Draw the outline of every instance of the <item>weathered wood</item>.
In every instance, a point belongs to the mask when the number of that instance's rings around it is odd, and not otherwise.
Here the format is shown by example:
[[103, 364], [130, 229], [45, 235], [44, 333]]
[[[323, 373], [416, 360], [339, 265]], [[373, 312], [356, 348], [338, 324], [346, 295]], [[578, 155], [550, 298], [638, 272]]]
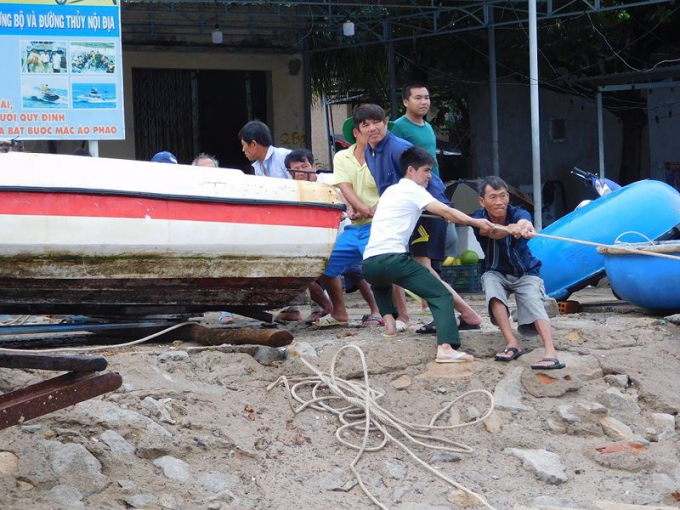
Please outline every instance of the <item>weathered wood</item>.
[[0, 354], [0, 367], [9, 368], [35, 369], [61, 371], [97, 372], [106, 369], [107, 365], [107, 360], [102, 357], [98, 357], [75, 355], [51, 355], [29, 354]]
[[108, 392], [113, 391], [122, 385], [122, 378], [118, 373], [108, 372], [101, 374], [86, 372], [70, 372], [61, 376], [38, 383], [24, 388], [0, 395], [0, 430], [81, 402]]
[[290, 344], [294, 337], [289, 331], [281, 329], [262, 329], [246, 328], [220, 329], [208, 328], [198, 325], [187, 327], [185, 333], [187, 338], [202, 345], [213, 345], [228, 344], [237, 345], [252, 344], [263, 345], [271, 347], [281, 347]]

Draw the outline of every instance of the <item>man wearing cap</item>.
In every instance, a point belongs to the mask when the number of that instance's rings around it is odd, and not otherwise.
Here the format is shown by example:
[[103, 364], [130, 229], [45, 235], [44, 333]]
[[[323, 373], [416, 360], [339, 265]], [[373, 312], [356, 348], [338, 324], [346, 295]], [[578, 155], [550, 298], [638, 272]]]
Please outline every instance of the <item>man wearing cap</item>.
[[170, 152], [166, 151], [162, 151], [157, 153], [151, 158], [151, 162], [167, 163], [172, 164], [178, 164], [177, 158]]
[[290, 179], [291, 177], [286, 168], [285, 161], [285, 157], [291, 152], [289, 149], [273, 147], [271, 132], [267, 125], [260, 121], [255, 120], [247, 123], [240, 131], [238, 136], [242, 146], [242, 150], [245, 155], [252, 164], [255, 175], [262, 176]]
[[334, 185], [340, 189], [345, 200], [352, 208], [351, 223], [338, 238], [326, 268], [321, 278], [333, 306], [330, 316], [323, 317], [313, 324], [317, 327], [347, 326], [349, 317], [345, 305], [340, 275], [356, 264], [362, 261], [364, 248], [370, 236], [371, 221], [379, 197], [376, 184], [366, 164], [364, 155], [366, 140], [355, 127], [355, 117], [349, 117], [343, 125], [343, 134], [346, 140], [353, 144], [347, 149], [336, 153], [333, 161], [334, 169]]
[[[373, 104], [365, 104], [356, 108], [365, 110], [364, 120], [357, 125], [358, 129], [367, 139], [368, 145], [365, 151], [366, 162], [376, 182], [380, 195], [390, 186], [399, 182], [401, 174], [399, 163], [400, 158], [404, 151], [413, 146], [410, 142], [397, 137], [388, 131], [388, 122], [384, 111], [380, 106]], [[452, 288], [445, 283], [454, 297], [454, 308], [461, 313], [460, 325], [463, 329], [478, 328], [482, 319]], [[445, 187], [441, 179], [433, 173], [426, 186], [426, 190], [436, 199], [445, 205], [449, 206], [450, 202], [445, 194]], [[403, 294], [399, 291], [395, 295], [400, 317], [402, 313], [400, 302]], [[408, 316], [399, 319], [408, 325]], [[432, 270], [430, 264], [424, 264], [428, 269]]]

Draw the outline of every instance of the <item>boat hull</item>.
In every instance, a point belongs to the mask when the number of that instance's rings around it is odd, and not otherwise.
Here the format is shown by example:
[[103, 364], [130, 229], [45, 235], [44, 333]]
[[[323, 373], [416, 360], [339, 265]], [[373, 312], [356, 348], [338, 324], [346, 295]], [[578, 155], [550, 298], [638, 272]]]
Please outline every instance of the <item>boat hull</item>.
[[[543, 230], [543, 234], [604, 244], [613, 244], [621, 234], [632, 231], [639, 233], [653, 240], [667, 239], [677, 235], [680, 224], [680, 194], [674, 189], [661, 181], [645, 180], [628, 185], [612, 193], [597, 199], [559, 219]], [[537, 237], [529, 241], [530, 250], [543, 263], [541, 273], [548, 295], [559, 300], [565, 299], [572, 293], [598, 281], [604, 274], [604, 257], [597, 253], [597, 247]], [[629, 234], [621, 238], [622, 241], [639, 241], [640, 237]]]
[[0, 155], [2, 169], [15, 167], [14, 178], [3, 176], [0, 182], [0, 312], [11, 313], [155, 314], [226, 310], [240, 311], [272, 309], [290, 302], [323, 272], [335, 242], [343, 207], [333, 187], [308, 182], [247, 176], [238, 171], [89, 158], [31, 155], [21, 158], [4, 158], [14, 153]]
[[[662, 311], [676, 312], [680, 311], [680, 242], [668, 242], [662, 244], [666, 247], [676, 247], [675, 253], [671, 255], [678, 259], [674, 260], [646, 255], [641, 255], [621, 253], [604, 253], [605, 269], [613, 291], [622, 299], [638, 306], [645, 308]], [[635, 244], [628, 247], [649, 247], [649, 243], [642, 244]]]

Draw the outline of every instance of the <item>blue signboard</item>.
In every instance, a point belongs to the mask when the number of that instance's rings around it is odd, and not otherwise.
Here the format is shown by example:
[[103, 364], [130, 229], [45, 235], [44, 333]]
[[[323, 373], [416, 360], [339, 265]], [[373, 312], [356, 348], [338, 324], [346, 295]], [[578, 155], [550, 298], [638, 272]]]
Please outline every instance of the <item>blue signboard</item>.
[[3, 75], [0, 81], [0, 138], [10, 139], [93, 140], [125, 139], [124, 126], [120, 16], [119, 0], [26, 0], [22, 2], [0, 0], [0, 66]]

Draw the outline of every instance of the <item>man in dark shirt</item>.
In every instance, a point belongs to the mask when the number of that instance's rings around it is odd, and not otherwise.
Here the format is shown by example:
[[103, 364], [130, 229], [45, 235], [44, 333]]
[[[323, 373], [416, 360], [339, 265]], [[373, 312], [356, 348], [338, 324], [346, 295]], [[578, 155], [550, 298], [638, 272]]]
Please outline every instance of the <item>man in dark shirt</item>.
[[[384, 111], [380, 106], [373, 104], [361, 104], [354, 111], [355, 127], [367, 138], [368, 144], [365, 150], [366, 163], [375, 180], [380, 196], [390, 186], [399, 182], [401, 177], [399, 162], [401, 156], [405, 151], [413, 146], [410, 142], [397, 137], [388, 131], [388, 122]], [[459, 329], [478, 329], [482, 319], [451, 287], [445, 284], [454, 297], [454, 307], [460, 314]], [[426, 186], [426, 190], [437, 200], [448, 206], [450, 202], [445, 194], [445, 186], [440, 178], [433, 174]], [[403, 291], [397, 291], [395, 297], [401, 319], [408, 324]], [[430, 259], [422, 254], [417, 261], [432, 271]], [[425, 332], [436, 333], [436, 329], [429, 325]]]
[[492, 323], [497, 324], [507, 344], [503, 352], [494, 356], [497, 361], [507, 362], [516, 359], [524, 354], [511, 328], [509, 313], [509, 295], [514, 292], [517, 305], [518, 329], [522, 332], [538, 332], [544, 344], [545, 354], [543, 359], [530, 367], [537, 370], [561, 369], [565, 367], [557, 358], [553, 342], [550, 321], [543, 305], [545, 292], [540, 273], [541, 262], [532, 255], [527, 242], [535, 233], [530, 214], [524, 209], [510, 205], [507, 185], [500, 177], [490, 176], [482, 179], [479, 185], [479, 203], [483, 207], [472, 214], [473, 218], [486, 219], [498, 225], [504, 225], [505, 229], [473, 229], [485, 255], [482, 282]]

